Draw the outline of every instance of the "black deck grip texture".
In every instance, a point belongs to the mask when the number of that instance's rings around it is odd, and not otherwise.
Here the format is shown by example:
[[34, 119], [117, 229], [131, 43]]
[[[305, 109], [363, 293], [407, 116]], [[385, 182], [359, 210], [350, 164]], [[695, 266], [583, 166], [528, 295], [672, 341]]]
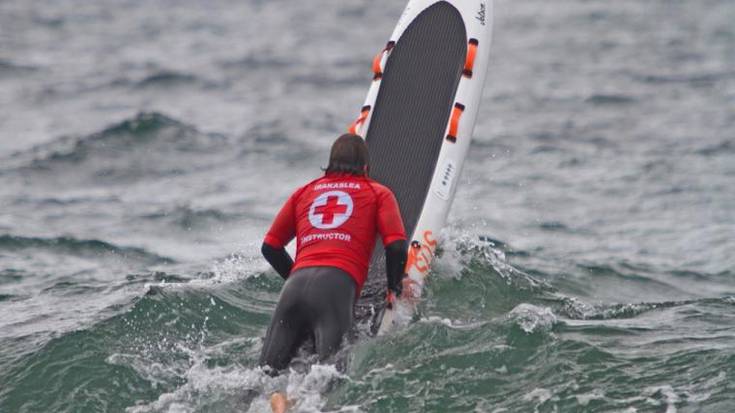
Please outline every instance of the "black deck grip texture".
[[420, 13], [404, 32], [388, 58], [366, 138], [370, 153], [370, 176], [392, 189], [399, 203], [406, 230], [409, 235], [413, 232], [425, 200], [434, 171], [459, 81], [461, 77], [466, 53], [466, 32], [460, 13], [448, 2], [439, 2]]
[[[467, 46], [466, 30], [461, 15], [457, 9], [443, 0], [422, 11], [404, 31], [387, 59], [366, 138], [370, 156], [370, 176], [391, 189], [397, 198], [407, 234], [411, 238], [424, 204], [434, 172], [459, 82], [462, 76]], [[377, 295], [380, 300], [385, 296], [384, 250], [379, 242], [374, 253], [363, 298], [375, 303], [371, 297]]]

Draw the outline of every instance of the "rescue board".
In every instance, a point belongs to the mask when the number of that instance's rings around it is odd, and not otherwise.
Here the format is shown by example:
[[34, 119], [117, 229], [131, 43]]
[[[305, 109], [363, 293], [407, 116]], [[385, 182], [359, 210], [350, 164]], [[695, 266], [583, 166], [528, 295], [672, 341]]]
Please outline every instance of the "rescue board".
[[[370, 177], [392, 189], [397, 199], [410, 243], [403, 294], [400, 298], [388, 300], [384, 308], [378, 310], [373, 322], [373, 331], [380, 335], [397, 325], [406, 323], [414, 313], [435, 253], [439, 234], [444, 225], [453, 199], [464, 160], [468, 151], [488, 67], [493, 7], [492, 0], [410, 0], [388, 42], [373, 60], [373, 80], [360, 113], [349, 129], [365, 138], [370, 152]], [[381, 282], [385, 291], [384, 251], [380, 244], [374, 251], [367, 283]]]

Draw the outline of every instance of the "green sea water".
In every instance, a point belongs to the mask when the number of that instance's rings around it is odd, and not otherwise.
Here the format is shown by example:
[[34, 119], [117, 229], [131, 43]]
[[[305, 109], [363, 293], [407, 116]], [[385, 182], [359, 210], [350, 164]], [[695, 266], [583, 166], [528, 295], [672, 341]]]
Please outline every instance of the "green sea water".
[[371, 79], [370, 58], [384, 46], [405, 2], [322, 0], [306, 3], [274, 1], [90, 1], [0, 1], [0, 412], [268, 412], [268, 393], [287, 388], [302, 412], [735, 412], [735, 140], [735, 7], [730, 1], [497, 1], [491, 66], [471, 148], [417, 315], [408, 325], [379, 338], [368, 336], [365, 325], [334, 359], [321, 365], [302, 352], [289, 373], [273, 379], [256, 367], [263, 337], [283, 283], [259, 255], [260, 241], [275, 213], [292, 190], [320, 174], [331, 142], [357, 114]]

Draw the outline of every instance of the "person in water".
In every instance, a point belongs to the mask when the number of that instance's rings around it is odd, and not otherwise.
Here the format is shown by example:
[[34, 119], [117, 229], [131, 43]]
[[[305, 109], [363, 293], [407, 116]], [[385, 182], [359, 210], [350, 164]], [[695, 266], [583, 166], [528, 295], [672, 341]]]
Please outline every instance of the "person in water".
[[[407, 252], [406, 235], [395, 196], [389, 189], [368, 177], [368, 150], [364, 140], [358, 135], [346, 134], [339, 137], [332, 146], [328, 165], [323, 176], [296, 190], [281, 209], [265, 237], [262, 247], [262, 253], [271, 266], [286, 280], [265, 338], [260, 360], [261, 366], [269, 366], [273, 373], [286, 368], [300, 346], [309, 338], [313, 338], [319, 360], [324, 361], [338, 350], [346, 333], [350, 331], [353, 321], [353, 307], [367, 278], [368, 266], [375, 244], [376, 234], [380, 234], [385, 250], [388, 294], [401, 295]], [[284, 247], [296, 237], [296, 258], [294, 262]]]

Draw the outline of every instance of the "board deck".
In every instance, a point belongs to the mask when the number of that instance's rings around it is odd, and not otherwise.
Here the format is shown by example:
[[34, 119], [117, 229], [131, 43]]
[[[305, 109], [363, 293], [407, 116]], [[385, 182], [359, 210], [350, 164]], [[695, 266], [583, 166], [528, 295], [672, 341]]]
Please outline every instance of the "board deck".
[[[413, 233], [429, 189], [443, 141], [445, 128], [448, 121], [465, 60], [466, 48], [466, 35], [463, 21], [457, 9], [444, 1], [433, 5], [420, 13], [409, 26], [396, 44], [384, 69], [382, 83], [375, 104], [370, 126], [365, 137], [370, 153], [370, 177], [391, 188], [396, 197], [407, 234]], [[376, 250], [377, 254], [383, 254], [382, 250]]]
[[456, 187], [456, 181], [468, 149], [487, 68], [492, 4], [490, 0], [410, 0], [387, 45], [373, 63], [374, 78], [360, 116], [350, 129], [365, 137], [370, 153], [370, 176], [390, 188], [396, 196], [411, 244], [407, 269], [411, 283], [403, 298], [385, 313], [388, 326], [382, 323], [385, 292], [384, 248], [378, 242], [371, 262], [368, 280], [356, 310], [359, 318], [369, 312], [375, 313], [372, 325], [374, 332], [386, 332], [396, 321], [394, 310], [402, 305], [412, 314], [435, 251], [438, 235], [444, 224]]

